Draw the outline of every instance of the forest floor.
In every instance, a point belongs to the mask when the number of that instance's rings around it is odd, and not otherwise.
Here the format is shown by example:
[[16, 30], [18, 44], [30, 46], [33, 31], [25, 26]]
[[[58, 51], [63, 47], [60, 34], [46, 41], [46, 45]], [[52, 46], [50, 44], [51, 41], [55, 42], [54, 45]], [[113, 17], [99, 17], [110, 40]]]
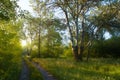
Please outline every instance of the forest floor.
[[[34, 62], [32, 62], [32, 63], [42, 75], [44, 80], [56, 80], [54, 77], [45, 70], [38, 64]], [[30, 71], [28, 67], [28, 65], [27, 65], [25, 60], [23, 60], [22, 63], [22, 68], [21, 75], [19, 80], [31, 80], [29, 79], [30, 75], [29, 77]]]

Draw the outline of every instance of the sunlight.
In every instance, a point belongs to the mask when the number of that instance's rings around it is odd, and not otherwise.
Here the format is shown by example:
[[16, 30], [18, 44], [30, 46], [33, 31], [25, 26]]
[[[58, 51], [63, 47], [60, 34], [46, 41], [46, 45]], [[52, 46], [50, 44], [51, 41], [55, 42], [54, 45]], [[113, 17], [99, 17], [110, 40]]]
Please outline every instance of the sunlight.
[[27, 44], [26, 40], [21, 40], [21, 43], [22, 47], [26, 46]]

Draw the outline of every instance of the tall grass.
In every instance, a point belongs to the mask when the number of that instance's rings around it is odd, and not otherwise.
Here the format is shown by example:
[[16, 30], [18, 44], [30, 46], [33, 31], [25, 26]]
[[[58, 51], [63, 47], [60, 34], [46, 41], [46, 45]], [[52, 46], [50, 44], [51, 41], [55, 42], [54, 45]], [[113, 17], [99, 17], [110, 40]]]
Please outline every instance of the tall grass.
[[68, 59], [70, 60], [62, 59], [40, 59], [34, 58], [33, 61], [38, 62], [41, 66], [52, 74], [59, 80], [120, 80], [120, 60], [108, 59], [94, 59], [88, 62], [73, 62], [75, 61]]

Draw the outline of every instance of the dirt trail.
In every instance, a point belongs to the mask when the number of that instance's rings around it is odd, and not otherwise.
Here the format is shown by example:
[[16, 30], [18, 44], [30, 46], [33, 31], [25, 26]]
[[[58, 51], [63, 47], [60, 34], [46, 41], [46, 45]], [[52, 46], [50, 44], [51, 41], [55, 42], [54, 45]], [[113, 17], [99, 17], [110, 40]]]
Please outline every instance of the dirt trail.
[[38, 64], [34, 62], [32, 64], [40, 71], [43, 76], [44, 80], [57, 80], [55, 78], [46, 71]]
[[23, 67], [22, 68], [21, 75], [19, 80], [29, 80], [29, 70], [27, 65], [25, 61], [23, 59], [22, 64]]
[[[32, 62], [32, 63], [39, 71], [42, 75], [44, 79], [45, 80], [57, 80], [55, 78], [42, 68], [39, 64]], [[29, 80], [29, 70], [27, 65], [24, 59], [22, 62], [22, 69], [21, 73], [20, 78], [19, 80]]]

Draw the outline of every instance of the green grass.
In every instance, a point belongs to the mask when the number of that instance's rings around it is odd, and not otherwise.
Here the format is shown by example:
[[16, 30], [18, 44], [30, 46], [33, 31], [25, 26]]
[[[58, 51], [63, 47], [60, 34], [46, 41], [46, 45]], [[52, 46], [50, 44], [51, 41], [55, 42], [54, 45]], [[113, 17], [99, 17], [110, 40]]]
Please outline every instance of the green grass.
[[42, 75], [34, 65], [27, 59], [24, 60], [28, 63], [27, 64], [29, 69], [29, 79], [32, 80], [44, 80], [42, 76]]
[[42, 67], [48, 71], [52, 74], [59, 80], [120, 80], [120, 60], [108, 59], [94, 59], [88, 62], [73, 62], [75, 61], [68, 59], [70, 60], [66, 59], [40, 59], [34, 58], [33, 61], [37, 62], [42, 65]]

